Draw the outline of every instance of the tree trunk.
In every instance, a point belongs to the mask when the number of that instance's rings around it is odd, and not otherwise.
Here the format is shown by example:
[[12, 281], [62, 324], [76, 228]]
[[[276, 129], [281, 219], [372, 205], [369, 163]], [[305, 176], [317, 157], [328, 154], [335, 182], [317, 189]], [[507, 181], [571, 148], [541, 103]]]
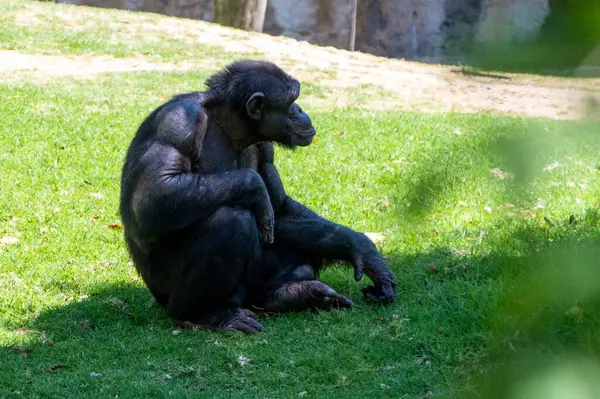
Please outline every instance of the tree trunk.
[[214, 13], [213, 22], [223, 25], [251, 31], [262, 32], [263, 28], [266, 9], [267, 4], [267, 0], [214, 0]]

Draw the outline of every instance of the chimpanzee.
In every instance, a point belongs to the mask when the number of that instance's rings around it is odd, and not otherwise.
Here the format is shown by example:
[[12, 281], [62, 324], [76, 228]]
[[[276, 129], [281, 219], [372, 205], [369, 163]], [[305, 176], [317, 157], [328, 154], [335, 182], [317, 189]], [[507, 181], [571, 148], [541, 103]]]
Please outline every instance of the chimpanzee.
[[241, 60], [231, 64], [207, 79], [208, 91], [180, 94], [158, 107], [143, 121], [129, 147], [122, 172], [120, 209], [126, 243], [137, 270], [156, 300], [179, 325], [255, 333], [263, 329], [250, 309], [268, 312], [281, 312], [352, 307], [352, 302], [317, 279], [319, 270], [329, 260], [341, 260], [353, 264], [355, 280], [360, 280], [364, 271], [375, 284], [363, 289], [363, 295], [374, 302], [387, 303], [395, 301], [396, 285], [393, 276], [379, 252], [366, 235], [324, 219], [287, 195], [274, 164], [274, 142], [291, 149], [311, 144], [316, 133], [310, 118], [295, 102], [300, 93], [300, 83], [272, 62]]

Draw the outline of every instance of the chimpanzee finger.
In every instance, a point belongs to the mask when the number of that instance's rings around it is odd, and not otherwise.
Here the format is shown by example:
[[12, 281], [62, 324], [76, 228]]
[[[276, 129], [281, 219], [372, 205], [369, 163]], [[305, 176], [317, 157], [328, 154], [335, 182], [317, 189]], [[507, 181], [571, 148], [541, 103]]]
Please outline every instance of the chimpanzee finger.
[[396, 295], [396, 283], [392, 274], [388, 273], [382, 277], [380, 281], [379, 287], [378, 287], [382, 294], [386, 296], [387, 297], [394, 298]]
[[249, 316], [246, 320], [246, 324], [250, 326], [256, 330], [256, 331], [260, 332], [264, 330], [263, 326], [257, 321], [254, 319], [250, 317]]
[[352, 308], [353, 306], [352, 301], [342, 295], [341, 295], [335, 293], [315, 300], [313, 306], [318, 309], [327, 310], [334, 308], [340, 309], [347, 308]]
[[334, 298], [333, 299], [335, 303], [335, 307], [340, 308], [352, 308], [353, 306], [353, 302], [348, 298], [342, 295], [336, 294]]
[[354, 275], [355, 281], [359, 281], [361, 280], [363, 276], [364, 264], [362, 257], [360, 254], [353, 254]]
[[272, 244], [274, 240], [274, 221], [272, 220], [267, 219], [266, 221], [262, 221], [259, 226], [263, 242], [266, 244]]
[[263, 331], [263, 327], [259, 323], [254, 320], [250, 318], [246, 318], [244, 319], [237, 319], [231, 322], [226, 326], [225, 330], [230, 331], [235, 331], [247, 333], [252, 333], [259, 332]]
[[376, 303], [386, 304], [395, 302], [395, 295], [388, 295], [380, 290], [373, 286], [370, 286], [363, 288], [362, 292], [364, 297], [370, 301]]

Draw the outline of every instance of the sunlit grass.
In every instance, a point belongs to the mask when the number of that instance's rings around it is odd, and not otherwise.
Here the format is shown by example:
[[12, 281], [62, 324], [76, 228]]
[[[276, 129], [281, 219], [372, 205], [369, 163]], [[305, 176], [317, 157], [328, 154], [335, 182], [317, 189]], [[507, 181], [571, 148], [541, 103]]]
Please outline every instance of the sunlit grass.
[[[597, 239], [598, 219], [594, 210], [598, 201], [597, 125], [462, 115], [425, 116], [398, 112], [366, 112], [353, 110], [312, 113], [319, 139], [311, 147], [293, 152], [278, 150], [277, 163], [290, 194], [328, 218], [360, 230], [384, 234], [383, 251], [399, 281], [399, 302], [387, 307], [370, 307], [359, 295], [364, 283], [354, 283], [349, 269], [333, 268], [323, 278], [360, 305], [349, 313], [302, 314], [264, 320], [266, 333], [255, 337], [188, 332], [177, 335], [163, 311], [150, 302], [150, 295], [135, 274], [124, 247], [120, 231], [108, 227], [118, 221], [119, 174], [127, 144], [142, 118], [163, 99], [184, 89], [182, 82], [200, 89], [206, 74], [114, 74], [84, 83], [66, 79], [43, 87], [34, 84], [2, 86], [0, 93], [7, 100], [0, 107], [4, 122], [0, 128], [3, 195], [0, 198], [0, 237], [11, 237], [19, 241], [2, 245], [0, 250], [0, 341], [4, 347], [24, 347], [2, 351], [1, 384], [7, 392], [19, 391], [34, 395], [96, 395], [103, 392], [121, 396], [242, 392], [252, 395], [295, 395], [306, 390], [312, 397], [352, 391], [362, 396], [417, 396], [430, 391], [445, 397], [464, 388], [473, 370], [493, 370], [496, 341], [515, 333], [509, 320], [520, 314], [503, 306], [505, 296], [519, 287], [519, 277], [546, 273], [537, 267], [543, 258], [531, 257], [565, 238]], [[561, 329], [571, 338], [554, 342], [553, 350], [567, 350], [575, 338], [597, 328], [595, 308], [577, 302], [580, 291], [535, 294], [537, 306], [522, 312], [527, 318], [558, 300], [560, 315], [575, 305], [584, 309], [583, 324], [558, 321]], [[576, 338], [582, 350], [597, 350], [597, 340]], [[587, 280], [590, 283], [584, 299], [589, 302], [596, 292], [596, 279]], [[240, 355], [252, 359], [248, 367], [236, 363]], [[596, 268], [582, 269], [595, 276]], [[67, 367], [43, 371], [59, 364]]]
[[[514, 397], [515, 392], [570, 392], [591, 399], [599, 387], [591, 376], [597, 371], [599, 313], [600, 197], [600, 124], [511, 118], [488, 114], [467, 115], [454, 113], [431, 115], [393, 111], [307, 108], [319, 133], [314, 145], [292, 152], [278, 148], [276, 162], [289, 194], [324, 216], [363, 232], [375, 232], [386, 236], [381, 247], [398, 281], [398, 303], [384, 307], [368, 305], [359, 291], [368, 282], [354, 283], [351, 270], [340, 265], [323, 273], [323, 279], [358, 304], [351, 312], [304, 313], [264, 319], [265, 333], [253, 336], [185, 331], [178, 333], [163, 311], [156, 306], [131, 265], [118, 224], [119, 175], [127, 145], [142, 119], [165, 99], [184, 91], [201, 89], [210, 69], [196, 71], [103, 74], [93, 79], [55, 79], [42, 83], [17, 79], [0, 85], [0, 335], [0, 397], [300, 397], [383, 397]], [[175, 41], [151, 47], [151, 35], [127, 48], [128, 37], [112, 36], [105, 15], [121, 16], [114, 11], [98, 13], [102, 31], [73, 35], [60, 27], [42, 33], [36, 24], [16, 26], [9, 11], [27, 4], [2, 2], [1, 45], [27, 52], [130, 56], [144, 47], [163, 61], [176, 61], [204, 51]], [[328, 97], [328, 89], [315, 82], [303, 86], [302, 96]], [[236, 57], [236, 53], [205, 53], [219, 63]], [[78, 21], [77, 8], [56, 7]], [[351, 94], [355, 101], [374, 94], [357, 90]]]

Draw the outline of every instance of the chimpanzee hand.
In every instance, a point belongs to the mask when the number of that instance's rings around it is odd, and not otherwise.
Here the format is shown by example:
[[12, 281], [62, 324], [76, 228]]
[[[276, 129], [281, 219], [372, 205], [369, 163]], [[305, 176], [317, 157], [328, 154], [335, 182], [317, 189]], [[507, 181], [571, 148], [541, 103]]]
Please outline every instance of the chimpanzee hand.
[[267, 196], [267, 200], [259, 202], [256, 210], [254, 211], [256, 216], [257, 222], [258, 227], [261, 233], [261, 238], [265, 244], [272, 244], [274, 240], [274, 212], [271, 203], [268, 198], [268, 193]]
[[372, 302], [381, 303], [391, 303], [395, 301], [396, 291], [396, 285], [395, 280], [392, 274], [381, 255], [373, 243], [364, 235], [359, 233], [355, 240], [354, 249], [352, 255], [353, 263], [355, 271], [355, 281], [361, 281], [364, 272], [373, 282], [375, 286], [368, 286], [362, 290], [364, 296]]
[[260, 231], [263, 242], [267, 244], [273, 243], [274, 239], [274, 212], [267, 188], [261, 176], [256, 172], [252, 170], [249, 170], [249, 179], [247, 183], [253, 190], [255, 194], [255, 198], [252, 210], [256, 218], [257, 225]]

